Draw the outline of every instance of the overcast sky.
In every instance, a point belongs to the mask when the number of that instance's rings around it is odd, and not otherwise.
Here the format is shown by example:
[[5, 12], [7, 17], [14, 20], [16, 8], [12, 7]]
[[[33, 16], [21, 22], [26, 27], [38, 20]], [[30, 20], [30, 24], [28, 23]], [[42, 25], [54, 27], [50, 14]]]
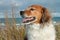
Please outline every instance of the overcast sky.
[[38, 4], [43, 6], [49, 9], [49, 10], [52, 14], [52, 15], [56, 17], [60, 17], [60, 0], [0, 0], [0, 18], [3, 18], [4, 17], [4, 13], [6, 9], [8, 12], [9, 18], [11, 16], [11, 12], [12, 6], [13, 4], [16, 10], [15, 11], [15, 16], [17, 17], [21, 17], [19, 15], [19, 11], [24, 9], [33, 4]]

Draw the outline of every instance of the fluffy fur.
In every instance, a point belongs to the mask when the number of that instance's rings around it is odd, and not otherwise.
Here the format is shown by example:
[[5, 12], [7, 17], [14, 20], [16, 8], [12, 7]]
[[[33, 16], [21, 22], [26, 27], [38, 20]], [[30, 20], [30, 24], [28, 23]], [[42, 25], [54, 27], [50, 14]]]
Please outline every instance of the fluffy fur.
[[[27, 22], [26, 24], [25, 22], [26, 27], [26, 31], [27, 39], [30, 40], [55, 40], [56, 37], [55, 30], [54, 26], [51, 21], [51, 17], [47, 9], [44, 7], [37, 5], [31, 5], [33, 6], [29, 6], [26, 10], [20, 12], [20, 15], [24, 17], [24, 18], [28, 18], [26, 17], [31, 18], [35, 17], [35, 20]], [[27, 21], [29, 19], [24, 20]], [[29, 20], [31, 20], [30, 18]]]
[[48, 24], [44, 25], [44, 29], [43, 27], [42, 29], [43, 25], [39, 24], [34, 24], [26, 25], [26, 32], [28, 40], [55, 40], [55, 29], [53, 25], [54, 24], [49, 23], [51, 24]]

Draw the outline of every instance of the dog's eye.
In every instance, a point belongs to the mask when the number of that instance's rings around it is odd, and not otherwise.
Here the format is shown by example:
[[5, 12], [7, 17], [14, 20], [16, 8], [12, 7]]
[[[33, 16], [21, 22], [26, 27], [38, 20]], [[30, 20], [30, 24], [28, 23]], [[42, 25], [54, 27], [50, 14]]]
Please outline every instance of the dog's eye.
[[34, 11], [35, 9], [30, 8], [32, 9], [29, 10]]

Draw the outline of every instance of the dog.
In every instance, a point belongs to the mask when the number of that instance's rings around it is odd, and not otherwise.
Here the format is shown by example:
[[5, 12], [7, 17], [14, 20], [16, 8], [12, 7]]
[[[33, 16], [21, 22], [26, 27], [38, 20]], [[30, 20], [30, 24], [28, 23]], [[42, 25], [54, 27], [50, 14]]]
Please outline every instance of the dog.
[[55, 40], [56, 36], [55, 28], [52, 22], [51, 16], [48, 11], [48, 9], [42, 6], [38, 5], [32, 5], [30, 6], [26, 9], [24, 11], [20, 11], [20, 15], [21, 15], [23, 19], [22, 22], [26, 25], [25, 29], [26, 27], [26, 34], [27, 40]]

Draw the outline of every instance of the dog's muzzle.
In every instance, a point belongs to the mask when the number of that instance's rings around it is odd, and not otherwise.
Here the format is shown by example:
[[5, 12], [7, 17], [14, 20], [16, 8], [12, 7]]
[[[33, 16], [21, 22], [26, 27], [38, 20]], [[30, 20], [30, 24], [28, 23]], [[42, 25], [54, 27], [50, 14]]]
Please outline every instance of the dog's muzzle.
[[23, 19], [22, 22], [24, 23], [28, 23], [33, 21], [37, 18], [30, 16], [32, 17], [26, 16], [28, 17], [24, 16], [25, 11], [24, 13], [24, 11], [20, 11], [20, 14]]
[[35, 17], [27, 17], [23, 18], [23, 23], [27, 23], [35, 20]]

